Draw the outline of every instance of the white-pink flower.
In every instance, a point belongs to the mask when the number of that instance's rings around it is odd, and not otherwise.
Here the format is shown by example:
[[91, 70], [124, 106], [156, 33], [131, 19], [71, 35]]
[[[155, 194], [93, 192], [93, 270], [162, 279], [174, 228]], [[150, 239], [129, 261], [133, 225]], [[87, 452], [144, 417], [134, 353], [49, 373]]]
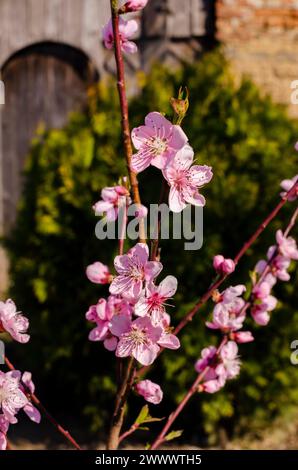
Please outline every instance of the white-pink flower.
[[147, 245], [143, 243], [138, 243], [125, 255], [116, 256], [114, 262], [115, 268], [119, 275], [114, 278], [109, 289], [111, 294], [116, 295], [120, 294], [128, 298], [137, 300], [140, 296], [143, 288], [144, 281], [150, 282], [159, 274], [162, 269], [162, 263], [155, 261], [149, 261], [149, 250]]
[[158, 404], [162, 401], [163, 397], [163, 392], [160, 386], [157, 384], [149, 380], [143, 380], [136, 384], [135, 389], [139, 395], [140, 395], [145, 398], [144, 399], [150, 403], [154, 404]]
[[[120, 17], [119, 20], [119, 24], [120, 42], [122, 51], [128, 53], [133, 53], [137, 52], [137, 45], [129, 39], [134, 36], [138, 29], [138, 23], [134, 20], [129, 20], [127, 21]], [[113, 29], [112, 20], [110, 19], [103, 29], [103, 38], [104, 44], [107, 49], [112, 49], [114, 45], [114, 36]]]
[[111, 333], [119, 338], [119, 340], [116, 351], [116, 357], [124, 357], [133, 356], [137, 361], [146, 366], [152, 364], [156, 358], [160, 349], [157, 343], [162, 334], [162, 327], [154, 327], [149, 317], [141, 317], [133, 321], [126, 316], [120, 316], [113, 317], [111, 324]]
[[25, 394], [21, 391], [20, 385], [21, 373], [18, 371], [12, 371], [5, 373], [0, 370], [0, 406], [2, 413], [7, 421], [12, 424], [16, 424], [17, 420], [15, 416], [21, 408], [24, 408], [28, 404], [28, 400]]
[[89, 341], [103, 341], [105, 348], [110, 351], [114, 351], [117, 347], [118, 339], [110, 333], [111, 319], [116, 315], [125, 315], [131, 318], [132, 311], [132, 307], [128, 301], [124, 299], [110, 295], [108, 300], [101, 298], [96, 305], [91, 306], [86, 314], [86, 319], [91, 322], [96, 323], [96, 327], [89, 333]]
[[27, 343], [31, 337], [26, 333], [29, 326], [29, 320], [17, 311], [15, 303], [10, 299], [5, 302], [0, 301], [0, 332], [4, 331], [10, 334], [12, 338], [21, 343]]
[[93, 264], [89, 265], [86, 269], [86, 275], [89, 280], [94, 283], [99, 284], [105, 284], [110, 283], [111, 279], [111, 275], [108, 266], [107, 266], [100, 262], [94, 262]]
[[[35, 386], [32, 380], [32, 375], [30, 372], [26, 371], [22, 375], [20, 383], [20, 387], [21, 391], [25, 394], [30, 392], [30, 394], [34, 394], [35, 390]], [[39, 410], [35, 407], [33, 405], [29, 400], [28, 403], [24, 406], [23, 410], [32, 421], [39, 424], [41, 420], [41, 416]]]
[[[286, 179], [281, 182], [281, 187], [284, 191], [280, 193], [281, 197], [285, 197], [286, 195], [298, 181], [298, 174], [291, 179]], [[290, 196], [288, 199], [288, 201], [294, 201], [297, 199], [298, 195], [298, 187], [294, 195]]]
[[191, 204], [202, 207], [205, 205], [205, 198], [199, 193], [199, 189], [211, 181], [213, 176], [211, 167], [204, 165], [205, 166], [194, 165], [192, 166], [194, 154], [193, 150], [188, 144], [178, 151], [173, 159], [163, 171], [163, 175], [170, 185], [169, 204], [170, 209], [174, 212], [180, 212], [189, 204]]
[[236, 286], [232, 286], [223, 291], [213, 311], [213, 315], [212, 322], [206, 322], [206, 326], [212, 329], [219, 329], [224, 332], [235, 331], [241, 329], [244, 321], [247, 314], [243, 310], [245, 303], [244, 299], [240, 297], [246, 289], [244, 285], [238, 285]]
[[145, 125], [133, 129], [131, 135], [134, 146], [138, 151], [137, 153], [132, 156], [131, 168], [134, 172], [139, 173], [151, 165], [161, 169], [165, 168], [168, 163], [185, 144], [188, 141], [187, 137], [180, 126], [174, 125], [158, 112], [150, 112], [145, 119]]
[[223, 368], [222, 367], [217, 370], [218, 365], [217, 348], [213, 346], [208, 347], [203, 349], [201, 353], [201, 357], [195, 364], [195, 370], [199, 373], [203, 373], [207, 367], [208, 369], [204, 375], [203, 382], [200, 387], [201, 391], [204, 391], [208, 393], [215, 393], [219, 390], [225, 385], [226, 379]]
[[6, 450], [7, 446], [7, 440], [6, 436], [9, 428], [9, 422], [4, 415], [5, 414], [0, 414], [0, 450]]
[[294, 238], [290, 237], [285, 237], [280, 229], [276, 233], [276, 240], [280, 254], [286, 258], [290, 259], [291, 260], [298, 260], [298, 250], [296, 242]]
[[152, 282], [148, 283], [145, 288], [140, 298], [135, 306], [135, 315], [144, 317], [148, 315], [151, 317], [153, 324], [157, 324], [161, 322], [164, 317], [166, 303], [169, 299], [173, 297], [177, 289], [177, 279], [173, 276], [168, 276], [157, 286]]
[[220, 274], [228, 274], [232, 273], [235, 269], [235, 264], [233, 260], [224, 258], [222, 255], [215, 255], [213, 259], [213, 266], [216, 271]]
[[128, 190], [123, 186], [117, 185], [119, 186], [107, 187], [101, 190], [101, 194], [102, 200], [96, 202], [93, 206], [94, 212], [95, 210], [95, 215], [101, 215], [106, 212], [107, 221], [114, 221], [118, 218], [119, 208], [125, 206], [127, 202], [127, 198], [129, 194]]
[[131, 12], [138, 11], [142, 9], [147, 5], [148, 1], [149, 0], [129, 0], [125, 3], [124, 7], [126, 12]]

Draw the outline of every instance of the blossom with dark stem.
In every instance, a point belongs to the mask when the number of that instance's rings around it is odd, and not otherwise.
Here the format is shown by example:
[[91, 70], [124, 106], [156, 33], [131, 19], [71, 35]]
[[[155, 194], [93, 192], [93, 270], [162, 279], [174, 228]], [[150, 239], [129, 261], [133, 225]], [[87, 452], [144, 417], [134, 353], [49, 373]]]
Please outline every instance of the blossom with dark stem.
[[180, 126], [174, 125], [161, 114], [157, 112], [150, 112], [145, 119], [145, 125], [132, 129], [131, 137], [134, 145], [138, 152], [132, 156], [131, 168], [136, 174], [144, 170], [151, 165], [161, 169], [165, 168], [170, 161], [176, 154], [186, 143], [188, 139]]
[[212, 168], [208, 166], [192, 165], [194, 154], [193, 150], [189, 145], [185, 145], [181, 150], [177, 152], [175, 156], [162, 172], [170, 187], [169, 200], [169, 206], [172, 212], [180, 212], [189, 204], [201, 207], [203, 207], [206, 202], [204, 196], [200, 194], [199, 190], [206, 184], [210, 182], [213, 176]]
[[115, 268], [118, 274], [113, 280], [110, 286], [110, 293], [114, 295], [122, 295], [127, 298], [138, 300], [142, 292], [144, 282], [150, 282], [159, 274], [162, 269], [162, 264], [157, 261], [149, 261], [149, 250], [147, 245], [143, 243], [138, 243], [125, 255], [116, 256], [114, 262]]
[[29, 326], [29, 320], [19, 312], [18, 312], [15, 304], [10, 298], [5, 302], [0, 301], [0, 332], [6, 332], [10, 334], [12, 338], [21, 343], [27, 343], [31, 337], [26, 333]]
[[[119, 18], [119, 23], [120, 43], [122, 51], [128, 53], [135, 53], [138, 49], [136, 44], [132, 41], [129, 39], [134, 36], [138, 29], [138, 25], [137, 21], [133, 20], [124, 20], [123, 18]], [[107, 49], [112, 49], [114, 46], [114, 36], [113, 29], [112, 20], [110, 19], [103, 29], [103, 38], [104, 44]]]
[[160, 386], [152, 381], [147, 379], [148, 380], [143, 380], [137, 383], [135, 387], [136, 392], [140, 395], [148, 402], [154, 404], [158, 404], [162, 401], [163, 397], [163, 392]]
[[213, 346], [208, 347], [203, 349], [201, 353], [201, 358], [195, 363], [195, 370], [199, 373], [201, 373], [208, 369], [204, 376], [203, 382], [199, 387], [199, 391], [204, 391], [208, 393], [214, 393], [221, 389], [225, 384], [227, 380], [235, 378], [240, 373], [240, 361], [238, 357], [238, 349], [237, 344], [233, 341], [228, 341], [221, 349], [219, 353], [217, 348]]

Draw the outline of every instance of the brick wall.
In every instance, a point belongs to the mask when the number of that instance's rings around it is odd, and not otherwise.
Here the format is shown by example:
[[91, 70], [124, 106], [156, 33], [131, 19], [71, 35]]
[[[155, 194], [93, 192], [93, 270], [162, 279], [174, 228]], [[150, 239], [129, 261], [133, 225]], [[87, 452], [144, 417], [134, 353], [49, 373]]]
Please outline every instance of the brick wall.
[[298, 105], [291, 104], [291, 82], [298, 79], [298, 0], [216, 0], [216, 19], [217, 37], [224, 45], [227, 55], [232, 61], [236, 74], [250, 74], [256, 83], [260, 84], [263, 90], [270, 93], [275, 101], [287, 104], [291, 115], [298, 117]]

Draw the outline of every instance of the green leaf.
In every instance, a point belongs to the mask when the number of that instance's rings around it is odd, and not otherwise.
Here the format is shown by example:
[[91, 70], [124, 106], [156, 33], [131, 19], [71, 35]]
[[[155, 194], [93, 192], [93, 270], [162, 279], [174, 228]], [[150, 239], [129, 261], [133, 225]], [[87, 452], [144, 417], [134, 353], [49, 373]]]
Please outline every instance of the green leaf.
[[150, 416], [149, 413], [149, 409], [148, 405], [145, 405], [141, 410], [135, 422], [137, 424], [141, 424], [145, 422], [147, 417]]
[[183, 432], [183, 430], [176, 430], [178, 431], [173, 431], [166, 435], [164, 439], [166, 441], [170, 441], [175, 439], [181, 436]]

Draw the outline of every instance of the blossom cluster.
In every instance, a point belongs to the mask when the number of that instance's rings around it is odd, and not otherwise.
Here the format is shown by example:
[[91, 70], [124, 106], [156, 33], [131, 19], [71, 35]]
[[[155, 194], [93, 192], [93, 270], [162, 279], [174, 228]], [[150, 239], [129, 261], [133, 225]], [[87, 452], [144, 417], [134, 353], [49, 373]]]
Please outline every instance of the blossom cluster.
[[[33, 406], [29, 398], [35, 391], [35, 387], [32, 381], [32, 377], [30, 372], [24, 372], [23, 374], [17, 370], [10, 371], [6, 373], [0, 370], [0, 450], [5, 450], [7, 446], [7, 434], [9, 426], [18, 422], [16, 415], [22, 409], [32, 421], [39, 423], [41, 418], [39, 411]], [[15, 303], [10, 299], [5, 302], [0, 301], [0, 333], [7, 333], [16, 341], [22, 343], [27, 343], [31, 337], [26, 333], [30, 323], [27, 318], [17, 311]]]
[[[211, 329], [218, 330], [225, 336], [221, 347], [210, 346], [202, 350], [200, 359], [195, 364], [196, 371], [202, 375], [202, 381], [198, 390], [210, 393], [217, 392], [225, 385], [226, 381], [237, 376], [240, 370], [240, 362], [237, 343], [247, 343], [254, 340], [252, 333], [248, 331], [241, 331], [246, 317], [246, 313], [249, 307], [252, 317], [256, 323], [263, 326], [268, 324], [271, 311], [277, 306], [277, 299], [271, 294], [271, 290], [278, 280], [287, 281], [291, 278], [288, 269], [292, 260], [298, 260], [298, 250], [296, 242], [292, 237], [287, 237], [279, 229], [276, 233], [276, 245], [269, 247], [267, 254], [267, 260], [262, 260], [257, 263], [253, 280], [252, 290], [249, 301], [244, 300], [243, 295], [247, 289], [244, 285], [230, 286], [221, 293], [216, 290], [213, 294], [213, 299], [216, 305], [213, 310], [212, 321], [207, 321], [206, 326]], [[215, 255], [213, 265], [216, 271], [221, 274], [228, 274], [234, 270], [235, 266], [233, 260], [226, 259], [220, 255]]]
[[298, 260], [298, 250], [296, 242], [292, 237], [286, 237], [280, 229], [276, 233], [276, 245], [271, 246], [268, 250], [267, 255], [267, 260], [260, 260], [255, 267], [256, 277], [252, 292], [252, 304], [251, 313], [256, 323], [260, 325], [267, 325], [270, 320], [270, 312], [275, 309], [278, 300], [271, 294], [271, 290], [278, 280], [283, 281], [290, 281], [290, 275], [288, 271], [292, 260]]
[[[150, 261], [148, 246], [143, 243], [138, 243], [124, 255], [115, 256], [114, 265], [117, 275], [113, 277], [109, 289], [110, 296], [106, 299], [102, 298], [98, 300], [97, 304], [90, 307], [86, 315], [87, 319], [96, 325], [89, 335], [90, 341], [102, 341], [106, 350], [115, 351], [115, 356], [120, 358], [133, 357], [142, 365], [146, 366], [152, 364], [156, 358], [161, 348], [177, 349], [181, 346], [178, 338], [172, 333], [170, 316], [166, 311], [167, 301], [174, 296], [177, 289], [177, 279], [173, 276], [167, 276], [158, 284], [154, 281], [164, 267], [159, 261]], [[137, 391], [147, 397], [152, 395], [152, 388], [155, 396], [147, 401], [158, 402], [156, 396], [163, 397], [159, 386], [149, 381], [144, 381], [136, 386]], [[101, 279], [106, 279], [107, 267], [99, 264], [98, 277], [93, 273], [92, 280], [97, 282]], [[87, 267], [87, 274], [90, 280], [90, 267]]]

